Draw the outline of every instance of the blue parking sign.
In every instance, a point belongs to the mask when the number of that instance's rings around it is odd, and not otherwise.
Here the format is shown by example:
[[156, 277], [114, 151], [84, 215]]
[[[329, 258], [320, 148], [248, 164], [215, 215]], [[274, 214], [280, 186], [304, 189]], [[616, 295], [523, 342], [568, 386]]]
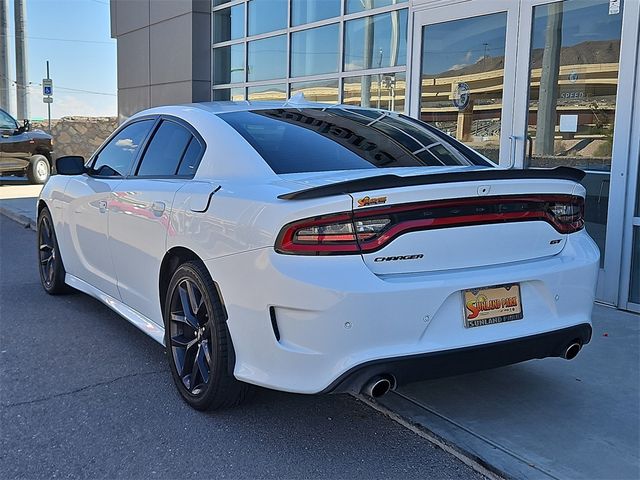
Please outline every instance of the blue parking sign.
[[43, 94], [45, 96], [52, 96], [53, 94], [53, 84], [52, 79], [48, 78], [42, 80]]

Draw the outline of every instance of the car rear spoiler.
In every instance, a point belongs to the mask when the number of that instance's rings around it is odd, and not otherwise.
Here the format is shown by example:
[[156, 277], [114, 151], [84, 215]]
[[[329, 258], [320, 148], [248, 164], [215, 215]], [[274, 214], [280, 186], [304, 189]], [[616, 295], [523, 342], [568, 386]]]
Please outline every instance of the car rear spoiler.
[[301, 200], [319, 198], [329, 196], [374, 190], [410, 186], [477, 181], [485, 181], [519, 179], [544, 179], [567, 180], [579, 182], [586, 176], [584, 171], [570, 167], [558, 167], [551, 169], [499, 169], [495, 168], [489, 169], [431, 174], [410, 176], [384, 175], [355, 179], [306, 189], [279, 195], [278, 199], [289, 200]]

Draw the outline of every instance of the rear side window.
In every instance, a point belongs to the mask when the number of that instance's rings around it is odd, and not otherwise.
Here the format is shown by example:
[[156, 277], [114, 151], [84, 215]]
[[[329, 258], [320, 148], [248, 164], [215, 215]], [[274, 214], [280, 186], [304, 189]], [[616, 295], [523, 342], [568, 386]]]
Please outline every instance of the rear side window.
[[[466, 155], [421, 123], [410, 123], [398, 116], [371, 110], [334, 108], [283, 109], [231, 112], [219, 115], [250, 143], [276, 173], [280, 174], [306, 172], [378, 168], [459, 165], [470, 165], [479, 164], [475, 158]], [[430, 154], [423, 154], [429, 148]]]
[[172, 176], [177, 174], [181, 162], [191, 142], [193, 136], [187, 129], [176, 123], [171, 121], [163, 120], [153, 136], [138, 168], [137, 176]]
[[92, 174], [96, 176], [124, 176], [128, 174], [141, 146], [156, 120], [151, 119], [138, 121], [123, 128], [99, 153], [94, 162], [92, 169]]
[[201, 156], [202, 146], [196, 137], [192, 137], [180, 163], [178, 171], [178, 175], [183, 176], [191, 176], [195, 174]]

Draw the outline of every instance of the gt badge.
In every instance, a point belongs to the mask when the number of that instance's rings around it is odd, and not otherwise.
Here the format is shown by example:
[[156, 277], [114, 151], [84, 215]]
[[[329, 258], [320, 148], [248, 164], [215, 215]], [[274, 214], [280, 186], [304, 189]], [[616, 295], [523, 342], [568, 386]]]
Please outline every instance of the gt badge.
[[387, 197], [386, 196], [378, 197], [372, 197], [366, 196], [362, 198], [357, 200], [359, 208], [360, 207], [375, 205], [382, 204], [386, 203], [387, 199]]

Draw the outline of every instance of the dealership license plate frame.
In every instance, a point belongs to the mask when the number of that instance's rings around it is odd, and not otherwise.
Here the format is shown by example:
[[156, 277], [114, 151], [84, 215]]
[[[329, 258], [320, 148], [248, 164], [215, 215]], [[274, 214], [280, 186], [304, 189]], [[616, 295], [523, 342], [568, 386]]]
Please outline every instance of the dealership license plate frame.
[[[520, 283], [515, 282], [511, 283], [462, 290], [464, 328], [472, 328], [509, 322], [523, 319], [524, 309], [523, 309]], [[516, 300], [516, 306], [502, 306], [494, 312], [490, 311], [480, 311], [476, 319], [468, 319], [471, 312], [467, 307], [467, 302], [475, 297], [475, 301], [483, 293], [488, 300], [499, 300], [502, 304], [502, 298], [514, 298], [514, 292]], [[486, 293], [493, 293], [493, 296], [486, 297]], [[503, 294], [501, 299], [500, 294]]]

